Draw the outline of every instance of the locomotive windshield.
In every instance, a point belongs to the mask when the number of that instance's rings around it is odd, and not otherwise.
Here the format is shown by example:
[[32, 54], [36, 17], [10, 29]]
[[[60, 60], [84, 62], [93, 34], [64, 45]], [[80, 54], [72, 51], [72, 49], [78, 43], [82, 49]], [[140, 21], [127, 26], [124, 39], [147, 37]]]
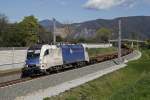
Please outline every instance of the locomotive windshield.
[[40, 50], [35, 50], [37, 51], [28, 51], [27, 55], [27, 59], [32, 59], [39, 58], [40, 54]]

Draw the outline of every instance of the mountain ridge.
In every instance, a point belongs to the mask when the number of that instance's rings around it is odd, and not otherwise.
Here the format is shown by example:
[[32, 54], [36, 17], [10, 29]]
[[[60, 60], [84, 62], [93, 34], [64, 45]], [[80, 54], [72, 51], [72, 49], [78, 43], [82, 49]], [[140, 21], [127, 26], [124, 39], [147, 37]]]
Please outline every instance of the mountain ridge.
[[[83, 31], [84, 29], [91, 30], [93, 30], [89, 32], [94, 32], [90, 34], [96, 34], [95, 33], [98, 29], [103, 27], [111, 29], [116, 36], [118, 32], [118, 20], [122, 20], [122, 37], [125, 38], [130, 38], [132, 34], [130, 33], [134, 33], [138, 35], [136, 36], [143, 39], [150, 39], [150, 16], [127, 16], [125, 17], [119, 17], [111, 19], [98, 19], [86, 21], [78, 23], [73, 23], [69, 25], [75, 30], [74, 33], [78, 33], [74, 35], [71, 36], [77, 36], [75, 37], [82, 36], [84, 36], [84, 32]], [[65, 25], [63, 24], [58, 21], [57, 22], [56, 26], [58, 27], [62, 27]], [[49, 26], [49, 29], [49, 31], [52, 26], [52, 24], [50, 25], [50, 24], [46, 26]], [[48, 27], [46, 27], [42, 24], [41, 23], [41, 20], [40, 23], [43, 26], [44, 28], [48, 28]], [[87, 39], [89, 37], [87, 36], [86, 36]], [[76, 35], [78, 34], [78, 36]], [[86, 33], [85, 35], [87, 35]], [[90, 37], [92, 35], [89, 36]], [[81, 34], [83, 35], [80, 35]]]

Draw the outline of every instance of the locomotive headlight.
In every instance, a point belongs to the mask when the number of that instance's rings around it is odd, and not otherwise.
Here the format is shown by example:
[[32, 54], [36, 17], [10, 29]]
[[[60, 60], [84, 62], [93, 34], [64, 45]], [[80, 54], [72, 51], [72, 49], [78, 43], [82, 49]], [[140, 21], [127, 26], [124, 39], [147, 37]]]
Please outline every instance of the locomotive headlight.
[[46, 64], [41, 64], [41, 69], [44, 69], [45, 65]]
[[28, 67], [29, 66], [25, 64], [24, 67]]

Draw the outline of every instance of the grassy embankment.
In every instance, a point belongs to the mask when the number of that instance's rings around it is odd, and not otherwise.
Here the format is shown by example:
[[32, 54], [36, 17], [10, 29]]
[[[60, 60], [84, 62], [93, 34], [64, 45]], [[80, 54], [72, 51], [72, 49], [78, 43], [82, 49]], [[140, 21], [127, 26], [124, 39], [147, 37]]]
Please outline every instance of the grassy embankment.
[[143, 56], [142, 54], [142, 58], [136, 61], [129, 62], [127, 67], [104, 76], [99, 78], [95, 80], [82, 85], [76, 88], [74, 88], [59, 95], [59, 96], [48, 98], [43, 99], [46, 100], [150, 100], [150, 50], [142, 50]]

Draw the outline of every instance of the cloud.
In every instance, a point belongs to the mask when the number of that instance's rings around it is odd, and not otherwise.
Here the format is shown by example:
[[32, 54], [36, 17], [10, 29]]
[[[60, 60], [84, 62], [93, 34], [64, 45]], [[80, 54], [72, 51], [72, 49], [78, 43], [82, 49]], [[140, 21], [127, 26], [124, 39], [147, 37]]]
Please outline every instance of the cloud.
[[138, 0], [88, 0], [84, 5], [85, 8], [96, 9], [100, 10], [109, 9], [113, 7], [119, 6], [130, 7], [130, 8], [134, 6]]

